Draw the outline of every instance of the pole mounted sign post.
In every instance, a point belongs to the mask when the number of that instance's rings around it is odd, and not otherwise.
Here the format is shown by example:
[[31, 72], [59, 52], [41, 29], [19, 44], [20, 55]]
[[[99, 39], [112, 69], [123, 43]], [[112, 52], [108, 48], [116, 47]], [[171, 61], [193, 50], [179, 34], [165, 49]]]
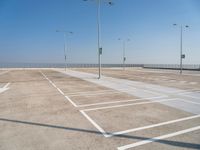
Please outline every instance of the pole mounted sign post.
[[[183, 27], [188, 28], [190, 27], [187, 25], [184, 26], [182, 25], [179, 26], [180, 28], [180, 74], [182, 74], [183, 66], [183, 59], [185, 59], [185, 54], [183, 54], [182, 50], [183, 52], [183, 39], [182, 41], [183, 37]], [[178, 26], [177, 24], [173, 24], [174, 26]]]
[[112, 4], [113, 6], [113, 4], [112, 0], [82, 0], [85, 1], [96, 1], [97, 5], [97, 36], [98, 42], [97, 40], [98, 46], [98, 66], [99, 70], [98, 73], [99, 71], [98, 79], [102, 78], [101, 77], [101, 57], [102, 53], [101, 42], [100, 43], [101, 39], [100, 40], [101, 36], [100, 38], [101, 35], [101, 30], [100, 32], [101, 28], [100, 15], [100, 10], [101, 2], [103, 1], [107, 3], [107, 4], [111, 6]]
[[102, 48], [99, 48], [99, 55], [102, 55]]
[[185, 59], [185, 54], [182, 54], [182, 59]]
[[69, 34], [73, 34], [73, 32], [71, 31], [60, 30], [56, 30], [56, 32], [60, 32], [64, 33], [64, 52], [65, 66], [65, 70], [66, 72], [67, 64], [67, 54], [66, 56], [67, 47], [66, 36]]
[[123, 66], [123, 70], [125, 70], [126, 54], [126, 42], [129, 42], [131, 40], [129, 39], [124, 40], [120, 38], [118, 38], [118, 40], [123, 42], [123, 55], [122, 60]]

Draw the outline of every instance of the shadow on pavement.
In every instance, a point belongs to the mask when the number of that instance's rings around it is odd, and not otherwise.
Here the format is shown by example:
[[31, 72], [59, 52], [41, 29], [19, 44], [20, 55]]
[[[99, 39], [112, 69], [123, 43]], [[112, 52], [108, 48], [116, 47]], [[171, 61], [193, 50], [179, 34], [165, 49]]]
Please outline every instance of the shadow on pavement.
[[[73, 131], [78, 132], [82, 132], [86, 133], [97, 134], [102, 135], [102, 133], [98, 131], [91, 130], [85, 129], [76, 128], [60, 126], [56, 125], [52, 125], [48, 124], [39, 123], [24, 121], [14, 120], [10, 119], [0, 118], [0, 122], [9, 122], [23, 124], [37, 126], [53, 128], [58, 129]], [[176, 141], [162, 140], [158, 140], [160, 141], [155, 141], [155, 142], [169, 145], [179, 147], [190, 149], [200, 149], [200, 144], [190, 143]], [[115, 135], [114, 137], [125, 138], [132, 139], [143, 140], [147, 140], [150, 138], [136, 136], [126, 135]], [[109, 134], [113, 134], [111, 133], [106, 133]]]

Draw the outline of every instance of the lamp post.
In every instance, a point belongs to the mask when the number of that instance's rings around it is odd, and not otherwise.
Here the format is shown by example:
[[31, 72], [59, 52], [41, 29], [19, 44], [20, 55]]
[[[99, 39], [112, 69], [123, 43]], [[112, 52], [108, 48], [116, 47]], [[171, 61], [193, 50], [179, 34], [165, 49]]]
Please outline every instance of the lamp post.
[[123, 55], [122, 60], [123, 66], [123, 70], [125, 70], [126, 54], [126, 42], [129, 42], [130, 40], [131, 39], [124, 40], [120, 38], [117, 40], [122, 41], [123, 45]]
[[183, 54], [183, 27], [187, 28], [189, 28], [189, 26], [188, 25], [184, 25], [184, 27], [183, 25], [173, 24], [175, 26], [179, 26], [180, 28], [180, 74], [182, 74], [183, 66], [182, 68], [183, 64], [183, 59], [185, 58], [185, 54]]
[[73, 32], [71, 31], [60, 30], [56, 30], [56, 32], [60, 32], [64, 33], [64, 52], [65, 66], [65, 70], [66, 72], [67, 64], [67, 57], [66, 53], [67, 47], [66, 36], [69, 34], [73, 34]]
[[[90, 0], [92, 1], [96, 1], [97, 5], [97, 38], [98, 54], [98, 69], [99, 67], [98, 75], [98, 79], [102, 78], [101, 77], [101, 60], [102, 50], [102, 46], [100, 42], [101, 30], [100, 32], [101, 28], [100, 15], [100, 11], [101, 1], [104, 1], [102, 0]], [[103, 0], [107, 2], [107, 4], [112, 5], [113, 5], [112, 1], [110, 0]], [[82, 0], [85, 1], [90, 1], [88, 0]]]

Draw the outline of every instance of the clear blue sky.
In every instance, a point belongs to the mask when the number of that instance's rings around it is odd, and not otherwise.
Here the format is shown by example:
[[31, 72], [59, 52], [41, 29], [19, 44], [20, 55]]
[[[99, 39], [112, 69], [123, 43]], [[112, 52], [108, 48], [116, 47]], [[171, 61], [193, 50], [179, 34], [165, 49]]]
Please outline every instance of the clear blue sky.
[[[70, 48], [67, 52], [68, 62], [75, 63], [97, 63], [97, 39], [96, 16], [96, 7], [95, 2], [84, 2], [81, 0], [0, 0], [0, 63], [5, 62], [23, 62], [58, 63], [64, 61], [63, 52], [63, 33], [55, 33], [56, 29], [63, 29], [73, 31], [74, 35], [68, 38]], [[171, 26], [173, 23], [190, 25], [190, 29], [185, 29], [183, 33], [183, 49], [186, 56], [184, 63], [191, 64], [200, 64], [200, 0], [112, 0], [116, 4], [111, 7], [102, 3], [101, 13], [102, 29], [103, 63], [121, 63], [122, 59], [122, 43], [116, 39], [120, 38], [129, 38], [132, 40], [126, 45], [127, 63], [179, 63], [180, 31], [178, 27]]]

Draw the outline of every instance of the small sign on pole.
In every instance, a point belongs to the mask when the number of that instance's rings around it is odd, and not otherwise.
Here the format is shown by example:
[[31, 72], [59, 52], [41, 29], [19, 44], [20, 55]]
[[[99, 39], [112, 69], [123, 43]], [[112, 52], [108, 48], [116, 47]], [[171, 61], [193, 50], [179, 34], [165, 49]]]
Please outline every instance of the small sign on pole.
[[102, 55], [102, 48], [99, 48], [99, 54]]
[[181, 58], [184, 59], [185, 59], [185, 54], [182, 54]]

